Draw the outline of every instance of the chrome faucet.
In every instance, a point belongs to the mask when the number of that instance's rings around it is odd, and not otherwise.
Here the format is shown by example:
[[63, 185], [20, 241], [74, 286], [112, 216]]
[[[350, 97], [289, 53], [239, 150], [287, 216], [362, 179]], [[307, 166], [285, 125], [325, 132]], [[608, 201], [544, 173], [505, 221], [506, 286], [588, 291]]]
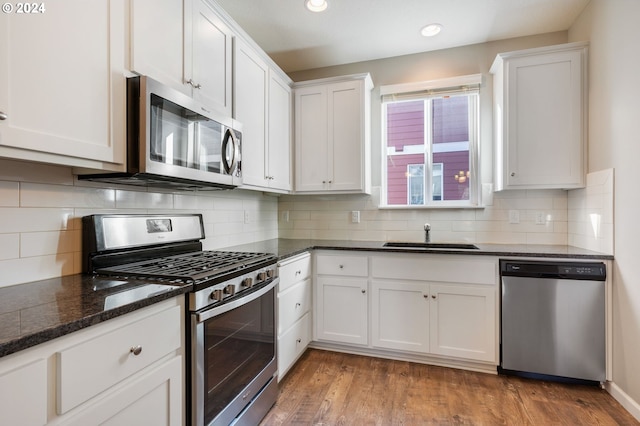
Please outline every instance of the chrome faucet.
[[425, 238], [424, 242], [427, 243], [431, 242], [430, 241], [430, 234], [431, 226], [429, 223], [425, 223], [424, 228], [425, 234]]

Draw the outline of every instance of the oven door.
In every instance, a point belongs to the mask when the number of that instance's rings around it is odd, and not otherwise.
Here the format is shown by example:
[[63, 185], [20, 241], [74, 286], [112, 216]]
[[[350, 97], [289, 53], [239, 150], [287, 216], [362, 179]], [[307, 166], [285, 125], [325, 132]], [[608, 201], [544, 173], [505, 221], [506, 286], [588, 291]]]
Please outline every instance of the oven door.
[[277, 384], [275, 377], [277, 367], [276, 354], [275, 299], [276, 286], [279, 279], [275, 278], [268, 284], [243, 297], [214, 308], [191, 314], [192, 330], [192, 417], [194, 425], [228, 425], [241, 415], [245, 419], [261, 419], [272, 406], [277, 395]]

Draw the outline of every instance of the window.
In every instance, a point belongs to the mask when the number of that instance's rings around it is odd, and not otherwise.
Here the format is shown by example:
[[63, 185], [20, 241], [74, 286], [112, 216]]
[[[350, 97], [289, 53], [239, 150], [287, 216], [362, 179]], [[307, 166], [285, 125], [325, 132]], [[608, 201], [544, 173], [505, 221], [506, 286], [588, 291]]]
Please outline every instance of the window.
[[448, 207], [463, 206], [474, 206], [478, 204], [478, 92], [480, 76], [467, 76], [455, 80], [475, 83], [455, 86], [451, 86], [451, 80], [382, 87], [383, 157], [383, 181], [382, 204], [386, 206], [444, 206]]

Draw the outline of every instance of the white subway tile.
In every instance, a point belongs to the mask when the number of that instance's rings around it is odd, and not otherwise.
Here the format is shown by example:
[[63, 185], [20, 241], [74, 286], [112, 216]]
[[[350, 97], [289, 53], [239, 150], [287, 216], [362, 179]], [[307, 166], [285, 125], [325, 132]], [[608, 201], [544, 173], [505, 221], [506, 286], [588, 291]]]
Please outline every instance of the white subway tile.
[[124, 190], [115, 190], [116, 207], [119, 209], [128, 209], [132, 208], [153, 210], [158, 209], [173, 209], [173, 194], [165, 193], [143, 192]]
[[20, 201], [19, 182], [4, 181], [0, 181], [0, 207], [18, 207]]
[[62, 253], [77, 252], [81, 251], [81, 246], [80, 231], [53, 231], [49, 232], [28, 232], [20, 234], [20, 257], [27, 257], [51, 255], [58, 253]]
[[0, 260], [14, 259], [19, 258], [20, 234], [16, 233], [9, 233], [7, 234], [0, 234]]
[[115, 207], [115, 197], [114, 190], [110, 189], [92, 188], [85, 188], [63, 185], [55, 185], [32, 183], [21, 183], [20, 192], [20, 205], [23, 207], [84, 207], [111, 208]]
[[74, 274], [74, 259], [75, 255], [72, 253], [64, 253], [62, 254], [5, 260], [0, 261], [0, 268], [3, 272], [0, 276], [0, 287], [8, 286], [17, 284]]
[[41, 231], [56, 231], [68, 229], [69, 219], [73, 217], [73, 209], [69, 209], [61, 208], [57, 209], [53, 208], [0, 208], [0, 233], [26, 232]]

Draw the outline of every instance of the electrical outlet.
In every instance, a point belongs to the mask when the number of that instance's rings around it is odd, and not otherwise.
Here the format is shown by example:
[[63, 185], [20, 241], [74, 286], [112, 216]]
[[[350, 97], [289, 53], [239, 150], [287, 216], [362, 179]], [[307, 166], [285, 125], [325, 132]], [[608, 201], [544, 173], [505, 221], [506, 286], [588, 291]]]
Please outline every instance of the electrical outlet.
[[544, 212], [536, 212], [535, 215], [535, 224], [539, 225], [543, 225], [546, 224], [546, 220]]
[[352, 211], [351, 214], [351, 219], [352, 223], [360, 223], [360, 211]]
[[245, 224], [249, 224], [250, 222], [250, 215], [249, 211], [245, 210], [244, 213], [244, 222]]
[[519, 211], [517, 210], [509, 210], [509, 223], [512, 224], [516, 224], [520, 223], [520, 218]]
[[282, 222], [289, 222], [289, 211], [287, 210], [288, 211], [283, 211], [281, 214], [281, 218]]

